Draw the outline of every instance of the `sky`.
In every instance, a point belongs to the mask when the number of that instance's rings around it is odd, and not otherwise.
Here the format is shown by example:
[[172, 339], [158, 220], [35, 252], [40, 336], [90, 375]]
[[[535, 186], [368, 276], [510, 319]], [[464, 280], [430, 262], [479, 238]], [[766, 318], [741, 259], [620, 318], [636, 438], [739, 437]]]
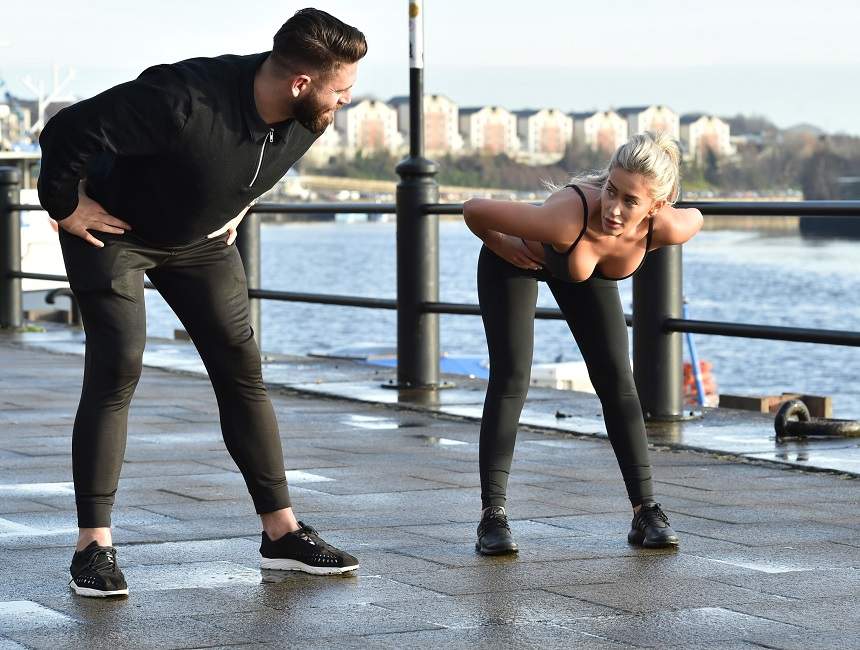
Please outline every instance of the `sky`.
[[[494, 104], [511, 109], [549, 107], [578, 111], [657, 103], [666, 104], [680, 113], [761, 114], [783, 128], [807, 122], [829, 131], [860, 135], [860, 41], [855, 32], [860, 20], [860, 1], [819, 0], [814, 4], [797, 0], [726, 0], [708, 3], [696, 0], [606, 0], [599, 2], [548, 0], [425, 0], [425, 91], [445, 94], [462, 106]], [[55, 65], [62, 80], [71, 67], [75, 76], [67, 87], [72, 95], [85, 97], [135, 76], [149, 65], [197, 56], [258, 52], [270, 49], [272, 35], [291, 14], [311, 1], [277, 2], [270, 0], [134, 0], [40, 1], [0, 0], [0, 77], [14, 94], [32, 96], [22, 79], [50, 86]], [[367, 36], [370, 51], [360, 67], [356, 93], [384, 99], [408, 93], [408, 0], [316, 0], [314, 5], [361, 29]]]

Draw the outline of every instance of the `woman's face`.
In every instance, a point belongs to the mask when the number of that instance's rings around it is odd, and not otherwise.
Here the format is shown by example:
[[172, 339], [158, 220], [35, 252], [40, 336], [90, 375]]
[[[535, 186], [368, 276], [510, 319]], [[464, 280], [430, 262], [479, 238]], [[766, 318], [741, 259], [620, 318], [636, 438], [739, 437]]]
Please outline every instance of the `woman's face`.
[[610, 173], [601, 193], [601, 226], [604, 233], [610, 235], [619, 236], [634, 229], [650, 212], [655, 211], [659, 204], [651, 198], [651, 181], [641, 174], [629, 172], [621, 168], [615, 167]]

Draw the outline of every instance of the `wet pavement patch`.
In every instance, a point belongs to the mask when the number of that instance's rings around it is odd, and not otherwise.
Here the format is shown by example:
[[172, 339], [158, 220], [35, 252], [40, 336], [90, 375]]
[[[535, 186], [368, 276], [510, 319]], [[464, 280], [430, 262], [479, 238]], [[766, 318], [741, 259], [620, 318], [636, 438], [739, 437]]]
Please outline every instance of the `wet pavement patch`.
[[39, 497], [63, 495], [74, 495], [74, 488], [72, 482], [58, 482], [56, 483], [34, 483], [12, 484], [0, 484], [0, 497], [6, 496], [25, 497]]
[[127, 580], [135, 591], [150, 591], [221, 587], [242, 584], [259, 584], [261, 580], [260, 570], [246, 567], [232, 562], [218, 561], [197, 563], [190, 562], [179, 565], [153, 565], [130, 567], [124, 570]]
[[39, 537], [77, 533], [77, 527], [67, 525], [50, 528], [32, 526], [6, 519], [0, 518], [0, 539], [4, 538], [21, 537]]
[[647, 647], [684, 646], [700, 642], [740, 639], [753, 634], [766, 634], [772, 638], [800, 630], [795, 626], [741, 613], [718, 607], [706, 607], [640, 615], [602, 617], [598, 619], [585, 619], [566, 625], [573, 629], [594, 634], [621, 642]]
[[73, 619], [61, 613], [45, 607], [32, 601], [22, 600], [0, 602], [0, 632], [6, 632], [64, 625], [72, 625], [76, 623]]
[[304, 483], [327, 482], [335, 481], [335, 479], [312, 473], [299, 470], [286, 470], [286, 476], [289, 483], [295, 483], [300, 484]]
[[372, 416], [352, 414], [341, 422], [355, 428], [375, 430], [390, 430], [408, 428], [419, 428], [427, 426], [425, 423], [413, 421], [400, 421], [392, 418], [376, 416]]
[[453, 439], [428, 435], [415, 435], [414, 437], [430, 445], [435, 445], [445, 447], [468, 445], [471, 443]]

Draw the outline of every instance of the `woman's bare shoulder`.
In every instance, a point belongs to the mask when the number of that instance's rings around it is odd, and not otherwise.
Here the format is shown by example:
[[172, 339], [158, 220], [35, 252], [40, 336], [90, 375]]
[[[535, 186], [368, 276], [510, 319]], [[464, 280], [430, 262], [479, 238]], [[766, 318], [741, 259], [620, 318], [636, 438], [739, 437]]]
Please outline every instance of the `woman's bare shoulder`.
[[555, 190], [545, 201], [543, 205], [544, 209], [565, 217], [568, 219], [573, 219], [581, 221], [583, 217], [583, 205], [581, 199], [576, 191], [571, 186], [565, 186]]
[[588, 183], [581, 183], [579, 186], [585, 195], [590, 205], [599, 203], [602, 190], [601, 186]]
[[570, 183], [562, 188], [567, 199], [581, 203], [580, 193], [576, 191], [578, 189], [584, 196], [588, 205], [591, 206], [599, 203], [602, 190], [601, 186], [586, 182], [579, 181]]
[[600, 187], [588, 183], [578, 182], [572, 182], [561, 187], [557, 188], [547, 200], [558, 200], [575, 203], [581, 203], [580, 191], [585, 196], [586, 200], [589, 204], [598, 201], [601, 191]]

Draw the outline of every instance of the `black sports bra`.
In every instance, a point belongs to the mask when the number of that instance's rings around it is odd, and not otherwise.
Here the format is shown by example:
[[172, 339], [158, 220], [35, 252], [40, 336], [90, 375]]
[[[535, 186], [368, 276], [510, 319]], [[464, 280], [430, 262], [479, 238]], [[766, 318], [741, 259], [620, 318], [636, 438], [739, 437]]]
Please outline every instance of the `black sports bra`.
[[[584, 212], [584, 219], [583, 228], [574, 242], [563, 252], [556, 251], [551, 244], [542, 243], [544, 251], [544, 267], [556, 278], [569, 282], [579, 282], [571, 277], [568, 262], [568, 258], [584, 235], [587, 229], [589, 210], [585, 195], [577, 185], [570, 184], [565, 186], [572, 188], [576, 191], [582, 200]], [[651, 244], [653, 225], [653, 219], [649, 217], [648, 231], [646, 241], [646, 252], [639, 264], [633, 272], [620, 278], [614, 278], [603, 275], [596, 266], [591, 277], [617, 281], [626, 279], [630, 277], [641, 268]]]

